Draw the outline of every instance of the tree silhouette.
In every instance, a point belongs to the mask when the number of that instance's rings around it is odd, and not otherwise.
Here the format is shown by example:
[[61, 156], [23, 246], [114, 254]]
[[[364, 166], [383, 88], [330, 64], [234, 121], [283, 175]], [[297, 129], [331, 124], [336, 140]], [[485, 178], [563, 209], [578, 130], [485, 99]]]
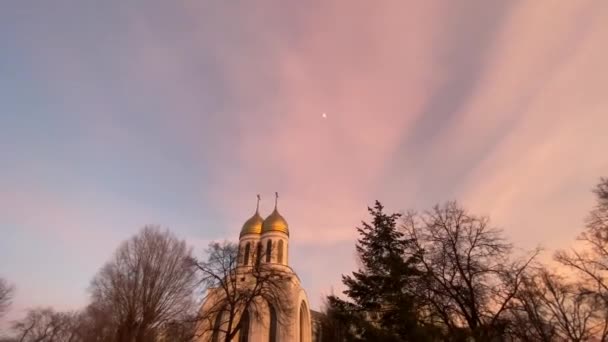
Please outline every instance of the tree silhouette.
[[356, 340], [360, 339], [367, 340], [395, 341], [420, 340], [424, 335], [417, 316], [418, 308], [414, 294], [407, 290], [415, 286], [422, 275], [420, 271], [419, 258], [415, 255], [406, 256], [406, 250], [411, 249], [413, 241], [405, 237], [398, 229], [397, 224], [401, 214], [386, 214], [382, 205], [376, 201], [374, 207], [368, 209], [372, 219], [371, 223], [363, 222], [361, 227], [356, 229], [360, 235], [356, 247], [361, 267], [350, 275], [343, 276], [343, 282], [347, 289], [343, 292], [349, 300], [343, 300], [336, 296], [329, 296], [328, 301], [329, 309], [327, 313], [335, 326], [342, 330], [345, 339]]
[[574, 248], [569, 251], [558, 251], [554, 257], [557, 261], [575, 272], [581, 281], [581, 294], [594, 301], [602, 308], [593, 318], [595, 322], [594, 329], [603, 340], [608, 340], [608, 178], [602, 178], [594, 190], [597, 202], [587, 218], [586, 228], [578, 239], [583, 246], [579, 248]]
[[470, 214], [455, 202], [448, 202], [442, 206], [438, 205], [421, 214], [410, 212], [404, 218], [402, 227], [406, 236], [413, 241], [407, 255], [414, 256], [422, 266], [424, 275], [415, 289], [418, 300], [424, 304], [425, 320], [441, 326], [450, 336], [469, 335], [478, 340], [490, 340], [503, 334], [506, 324], [504, 313], [521, 287], [525, 272], [538, 253], [538, 250], [523, 258], [513, 261], [511, 254], [512, 247], [503, 237], [501, 231], [489, 225], [489, 219]]
[[115, 327], [115, 342], [140, 342], [153, 340], [161, 327], [166, 324], [185, 317], [194, 310], [193, 293], [195, 282], [195, 271], [190, 263], [191, 253], [185, 242], [178, 239], [168, 231], [161, 231], [157, 226], [146, 226], [140, 233], [122, 244], [116, 251], [112, 260], [103, 267], [91, 283], [91, 291], [94, 305], [101, 311], [111, 312], [111, 320]]
[[15, 286], [11, 285], [4, 279], [0, 277], [0, 319], [4, 315], [10, 306], [15, 292]]

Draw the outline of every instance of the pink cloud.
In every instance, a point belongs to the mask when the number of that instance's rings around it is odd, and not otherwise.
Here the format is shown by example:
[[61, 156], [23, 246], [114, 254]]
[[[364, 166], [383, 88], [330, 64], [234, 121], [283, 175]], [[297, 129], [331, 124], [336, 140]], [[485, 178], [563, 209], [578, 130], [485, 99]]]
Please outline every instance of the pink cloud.
[[[608, 100], [601, 92], [608, 84], [608, 77], [598, 69], [608, 57], [608, 49], [597, 43], [608, 34], [608, 29], [603, 20], [607, 13], [605, 6], [598, 8], [590, 3], [578, 2], [559, 5], [549, 17], [539, 4], [526, 3], [511, 17], [504, 29], [486, 77], [470, 103], [462, 125], [445, 139], [458, 139], [469, 146], [486, 142], [491, 139], [490, 133], [503, 136], [474, 169], [464, 186], [464, 199], [472, 207], [489, 214], [516, 239], [529, 246], [539, 243], [552, 248], [567, 246], [581, 229], [584, 215], [591, 207], [593, 198], [589, 190], [599, 177], [606, 174], [608, 162], [598, 157], [608, 144], [608, 136], [602, 132], [608, 121], [605, 111], [608, 106]], [[513, 118], [511, 125], [505, 123]]]
[[[237, 64], [234, 83], [243, 96], [253, 93], [265, 95], [263, 106], [245, 109], [237, 139], [243, 169], [225, 173], [218, 184], [225, 206], [231, 213], [246, 212], [253, 206], [253, 193], [264, 190], [266, 214], [270, 211], [271, 190], [283, 192], [282, 210], [293, 225], [293, 236], [303, 242], [324, 244], [355, 239], [354, 227], [365, 214], [365, 206], [380, 193], [404, 206], [417, 201], [411, 194], [391, 191], [384, 177], [394, 158], [409, 159], [413, 170], [403, 170], [399, 182], [409, 184], [421, 192], [435, 180], [427, 178], [430, 170], [450, 168], [467, 160], [465, 178], [453, 180], [458, 184], [456, 196], [474, 212], [491, 215], [495, 224], [506, 229], [508, 235], [524, 248], [540, 243], [551, 248], [562, 246], [572, 241], [592, 200], [589, 190], [600, 175], [605, 174], [608, 165], [600, 156], [608, 141], [602, 132], [608, 121], [606, 97], [601, 94], [608, 84], [601, 61], [608, 60], [607, 50], [600, 43], [608, 33], [605, 26], [606, 7], [591, 1], [554, 5], [550, 15], [542, 4], [519, 3], [506, 13], [479, 66], [479, 77], [461, 109], [455, 109], [454, 120], [427, 146], [405, 146], [406, 151], [424, 150], [423, 157], [402, 155], [404, 138], [413, 133], [422, 108], [438, 85], [442, 72], [436, 39], [442, 19], [451, 14], [431, 5], [409, 6], [394, 3], [365, 7], [324, 6], [306, 24], [300, 37], [285, 47], [263, 51], [277, 64], [276, 76], [280, 86], [275, 94], [265, 94], [258, 89], [256, 68], [246, 62], [247, 55], [230, 61]], [[441, 196], [437, 201], [453, 199]]]
[[[432, 38], [437, 28], [430, 19], [440, 14], [434, 5], [406, 6], [398, 2], [380, 6], [362, 4], [345, 7], [336, 2], [325, 4], [308, 16], [302, 25], [302, 34], [294, 41], [280, 42], [264, 53], [277, 64], [274, 73], [278, 85], [276, 94], [268, 94], [261, 107], [245, 108], [246, 114], [241, 117], [240, 134], [236, 136], [242, 169], [225, 172], [218, 185], [231, 212], [243, 212], [243, 208], [251, 207], [251, 196], [257, 191], [264, 191], [268, 198], [274, 189], [282, 192], [284, 211], [290, 221], [294, 222], [294, 234], [306, 241], [332, 241], [353, 238], [353, 226], [358, 223], [378, 179], [385, 170], [387, 160], [395, 154], [402, 138], [407, 132], [433, 86], [433, 79], [424, 70], [432, 69]], [[231, 61], [237, 70], [247, 70], [233, 75], [238, 95], [243, 97], [259, 92], [255, 65], [247, 64], [248, 55]], [[321, 113], [328, 113], [324, 120]], [[239, 203], [237, 211], [233, 203]]]

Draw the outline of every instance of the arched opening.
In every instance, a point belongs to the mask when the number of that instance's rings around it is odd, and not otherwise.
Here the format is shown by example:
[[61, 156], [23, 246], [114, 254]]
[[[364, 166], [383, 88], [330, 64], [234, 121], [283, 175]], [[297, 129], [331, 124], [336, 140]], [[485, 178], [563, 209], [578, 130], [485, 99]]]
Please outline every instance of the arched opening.
[[277, 252], [278, 263], [283, 263], [283, 254], [284, 244], [283, 240], [279, 240], [278, 245], [278, 254]]
[[216, 316], [213, 327], [211, 341], [214, 342], [218, 342], [220, 341], [219, 336], [223, 311], [220, 311]]
[[300, 342], [311, 342], [311, 330], [309, 312], [308, 308], [305, 302], [302, 300], [300, 308], [300, 320], [299, 324], [300, 328]]
[[248, 310], [244, 310], [243, 316], [239, 325], [239, 342], [248, 342], [249, 340], [249, 327], [250, 323], [249, 314]]
[[271, 262], [272, 244], [272, 241], [270, 240], [268, 240], [266, 245], [266, 262], [269, 263]]
[[275, 342], [279, 341], [277, 340], [278, 330], [277, 332], [278, 327], [276, 310], [272, 304], [268, 303], [270, 315], [269, 336], [269, 342]]
[[250, 244], [251, 243], [247, 242], [245, 247], [244, 258], [244, 265], [248, 265], [249, 261], [250, 251]]
[[260, 242], [257, 243], [256, 254], [256, 266], [258, 266], [261, 260], [262, 250], [262, 246]]

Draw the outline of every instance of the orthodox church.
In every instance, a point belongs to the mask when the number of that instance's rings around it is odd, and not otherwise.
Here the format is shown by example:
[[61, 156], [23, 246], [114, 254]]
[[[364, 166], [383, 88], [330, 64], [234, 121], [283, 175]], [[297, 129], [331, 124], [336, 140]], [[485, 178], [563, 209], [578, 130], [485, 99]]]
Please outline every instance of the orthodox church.
[[[237, 264], [237, 272], [244, 281], [253, 270], [254, 262], [262, 263], [283, 275], [288, 275], [281, 282], [281, 296], [271, 303], [270, 300], [256, 303], [255, 314], [252, 309], [244, 311], [237, 335], [232, 340], [236, 342], [261, 341], [277, 342], [282, 341], [311, 342], [317, 339], [313, 337], [313, 325], [308, 298], [297, 275], [289, 265], [289, 226], [286, 220], [279, 212], [277, 207], [278, 193], [275, 199], [275, 207], [273, 212], [264, 219], [259, 212], [259, 203], [260, 199], [258, 194], [258, 204], [254, 215], [243, 224], [239, 237], [239, 254]], [[219, 328], [220, 316], [208, 321], [206, 327], [199, 327], [201, 332], [199, 342], [207, 342], [224, 341], [225, 337], [224, 332]], [[213, 296], [208, 296], [206, 301], [201, 308], [201, 312], [211, 312], [214, 302]], [[243, 281], [240, 286], [252, 286], [251, 282]], [[214, 322], [216, 326], [208, 326]], [[276, 317], [283, 314], [285, 317]]]

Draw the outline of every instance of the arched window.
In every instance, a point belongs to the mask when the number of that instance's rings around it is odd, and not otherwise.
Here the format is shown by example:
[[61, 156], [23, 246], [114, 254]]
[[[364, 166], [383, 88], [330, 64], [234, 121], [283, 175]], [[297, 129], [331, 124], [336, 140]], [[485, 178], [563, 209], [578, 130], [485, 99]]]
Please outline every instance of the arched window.
[[250, 244], [248, 241], [245, 247], [244, 258], [244, 265], [248, 265], [249, 261], [250, 251]]
[[267, 263], [271, 262], [272, 245], [272, 241], [270, 240], [268, 240], [266, 245], [266, 261]]
[[262, 253], [262, 246], [260, 242], [257, 243], [256, 254], [256, 266], [260, 264]]
[[217, 315], [215, 319], [215, 320], [212, 333], [212, 337], [211, 341], [214, 342], [219, 342], [219, 334], [220, 330], [221, 322], [223, 311], [220, 311]]
[[277, 250], [278, 257], [278, 263], [283, 263], [283, 256], [284, 250], [283, 252], [284, 247], [284, 243], [283, 240], [279, 240], [278, 245], [278, 252]]
[[239, 342], [248, 342], [249, 340], [249, 327], [250, 323], [248, 310], [245, 310], [239, 326]]
[[309, 311], [306, 304], [303, 300], [300, 305], [300, 342], [306, 342], [311, 340], [311, 328], [310, 324]]
[[277, 317], [276, 310], [272, 304], [268, 303], [269, 307], [270, 315], [269, 339], [269, 342], [277, 342], [277, 328], [278, 330]]

